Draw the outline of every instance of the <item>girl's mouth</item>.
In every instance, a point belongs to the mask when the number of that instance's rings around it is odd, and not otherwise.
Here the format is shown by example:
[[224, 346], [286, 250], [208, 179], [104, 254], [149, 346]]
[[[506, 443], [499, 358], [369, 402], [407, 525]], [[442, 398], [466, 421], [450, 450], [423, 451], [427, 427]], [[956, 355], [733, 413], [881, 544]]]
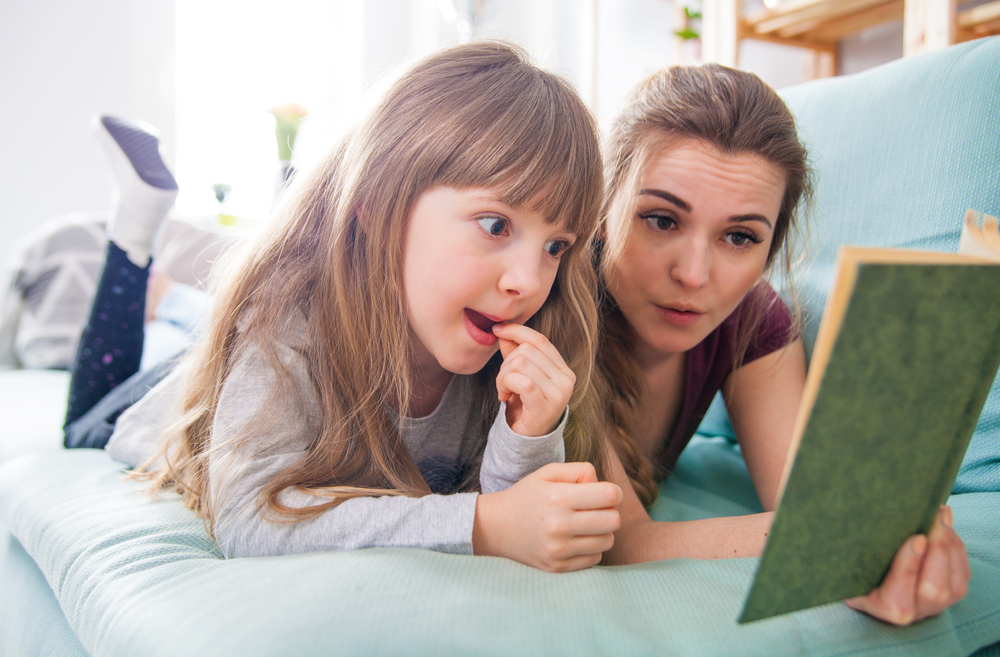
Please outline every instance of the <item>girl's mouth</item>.
[[467, 308], [464, 311], [464, 322], [467, 331], [474, 340], [478, 343], [487, 346], [491, 346], [495, 344], [498, 339], [493, 333], [492, 328], [501, 320], [495, 320], [471, 309]]

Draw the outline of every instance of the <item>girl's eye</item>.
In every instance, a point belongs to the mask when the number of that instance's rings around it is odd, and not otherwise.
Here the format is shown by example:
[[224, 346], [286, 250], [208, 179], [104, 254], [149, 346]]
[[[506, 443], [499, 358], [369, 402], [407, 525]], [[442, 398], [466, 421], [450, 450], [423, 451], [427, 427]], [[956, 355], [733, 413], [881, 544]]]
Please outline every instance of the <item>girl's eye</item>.
[[477, 219], [477, 223], [481, 226], [483, 230], [492, 236], [499, 236], [503, 235], [507, 227], [507, 221], [502, 218], [494, 216], [488, 216]]
[[741, 231], [734, 231], [727, 235], [728, 240], [731, 245], [737, 248], [744, 249], [749, 248], [751, 244], [760, 244], [763, 240], [752, 233]]
[[649, 215], [642, 215], [642, 218], [645, 219], [649, 227], [654, 230], [661, 231], [665, 231], [673, 228], [676, 224], [675, 219], [667, 215], [657, 214], [651, 214]]
[[559, 258], [571, 247], [570, 243], [565, 240], [555, 239], [556, 240], [551, 240], [545, 243], [544, 248], [549, 255], [554, 258]]

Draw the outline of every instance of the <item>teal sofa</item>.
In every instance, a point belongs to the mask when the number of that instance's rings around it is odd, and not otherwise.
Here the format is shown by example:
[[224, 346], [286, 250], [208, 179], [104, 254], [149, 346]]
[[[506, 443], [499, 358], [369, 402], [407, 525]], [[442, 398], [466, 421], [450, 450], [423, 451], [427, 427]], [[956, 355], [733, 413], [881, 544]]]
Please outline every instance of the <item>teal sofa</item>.
[[[68, 383], [64, 372], [28, 371], [0, 373], [0, 406], [7, 421], [0, 440], [0, 655], [152, 656], [157, 655], [805, 655], [1000, 655], [1000, 384], [995, 383], [951, 497], [956, 529], [967, 544], [973, 574], [968, 596], [943, 614], [908, 628], [891, 627], [835, 604], [746, 625], [735, 623], [756, 567], [756, 559], [709, 561], [679, 560], [551, 575], [504, 559], [384, 549], [224, 561], [201, 523], [171, 495], [151, 500], [137, 483], [122, 480], [122, 466], [98, 450], [59, 450], [59, 423]], [[994, 37], [889, 64], [861, 74], [809, 83], [784, 91], [819, 174], [811, 218], [809, 265], [797, 279], [814, 331], [826, 294], [838, 245], [850, 243], [954, 251], [966, 207], [1000, 215], [1000, 39]], [[715, 407], [650, 511], [658, 519], [686, 519], [753, 512], [760, 509], [723, 411]]]

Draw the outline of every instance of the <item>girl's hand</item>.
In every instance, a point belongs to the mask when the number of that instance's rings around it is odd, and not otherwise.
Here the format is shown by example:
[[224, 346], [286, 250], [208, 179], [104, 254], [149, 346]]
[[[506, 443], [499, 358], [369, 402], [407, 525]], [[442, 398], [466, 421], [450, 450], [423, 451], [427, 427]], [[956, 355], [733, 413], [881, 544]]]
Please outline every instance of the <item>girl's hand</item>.
[[616, 506], [622, 501], [622, 490], [611, 482], [598, 482], [594, 466], [589, 463], [547, 464], [504, 491], [478, 495], [473, 534], [473, 552], [478, 555], [502, 556], [536, 568], [552, 572], [565, 572], [587, 568], [600, 562], [603, 552], [611, 548], [621, 520]]
[[970, 577], [970, 568], [964, 544], [952, 528], [952, 511], [948, 506], [942, 506], [932, 527], [926, 536], [916, 535], [907, 540], [897, 553], [888, 573], [882, 583], [866, 596], [853, 598], [845, 601], [849, 607], [890, 623], [902, 626], [936, 615], [960, 600], [967, 594]]
[[551, 432], [557, 425], [571, 397], [576, 378], [575, 374], [566, 364], [559, 352], [545, 336], [527, 326], [515, 324], [496, 324], [492, 330], [498, 336], [500, 349], [504, 360], [496, 381], [499, 401], [507, 403], [506, 416], [508, 426], [517, 434], [529, 437], [543, 436]]

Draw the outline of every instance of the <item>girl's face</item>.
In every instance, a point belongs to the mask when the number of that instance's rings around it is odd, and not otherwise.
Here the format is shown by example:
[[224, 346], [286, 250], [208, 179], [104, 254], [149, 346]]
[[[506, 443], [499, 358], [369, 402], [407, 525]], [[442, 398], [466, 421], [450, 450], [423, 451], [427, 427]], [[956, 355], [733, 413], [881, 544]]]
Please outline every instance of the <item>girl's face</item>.
[[703, 141], [685, 141], [661, 150], [652, 156], [641, 173], [633, 214], [608, 217], [609, 239], [618, 231], [629, 230], [623, 253], [609, 270], [609, 288], [640, 342], [640, 358], [686, 352], [702, 341], [732, 313], [763, 274], [784, 192], [784, 179], [780, 168], [755, 155], [728, 156]]
[[498, 322], [524, 323], [543, 305], [554, 282], [562, 255], [577, 238], [559, 225], [548, 224], [529, 202], [526, 208], [513, 208], [499, 201], [494, 189], [434, 187], [420, 195], [411, 213], [404, 242], [403, 283], [408, 319], [416, 350], [418, 369], [426, 375], [438, 367], [453, 373], [470, 374], [480, 370], [499, 347], [491, 326]]

